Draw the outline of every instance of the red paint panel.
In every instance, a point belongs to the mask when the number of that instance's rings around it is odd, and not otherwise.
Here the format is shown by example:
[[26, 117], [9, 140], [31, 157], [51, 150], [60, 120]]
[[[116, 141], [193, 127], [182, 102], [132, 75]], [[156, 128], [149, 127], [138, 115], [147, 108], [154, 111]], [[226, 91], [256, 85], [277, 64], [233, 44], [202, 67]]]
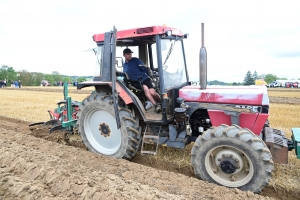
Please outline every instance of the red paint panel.
[[208, 114], [212, 124], [212, 126], [218, 126], [222, 124], [232, 125], [231, 124], [231, 120], [230, 116], [225, 114], [223, 111], [213, 110], [208, 110]]
[[252, 131], [253, 131], [253, 127], [255, 123], [258, 116], [258, 113], [241, 113], [240, 118], [240, 127], [245, 128], [247, 128], [251, 130]]
[[260, 113], [258, 116], [258, 117], [252, 129], [253, 133], [256, 133], [254, 134], [259, 135], [263, 128], [265, 123], [268, 118], [269, 114], [264, 114]]
[[229, 88], [209, 88], [205, 90], [199, 90], [199, 88], [187, 87], [185, 87], [179, 90], [179, 97], [183, 98], [186, 102], [195, 102], [218, 103], [230, 104], [249, 105], [262, 105], [263, 101], [263, 96], [264, 92], [262, 89], [254, 88], [237, 88], [233, 89]]
[[[163, 26], [152, 26], [148, 27], [144, 27], [117, 31], [117, 38], [118, 40], [127, 38], [140, 37], [153, 35], [164, 34], [166, 30], [170, 30], [172, 31], [172, 35], [182, 36], [184, 34], [180, 30], [175, 28]], [[100, 33], [102, 34], [96, 34], [93, 36], [95, 42], [103, 42], [104, 40], [104, 33]]]
[[[214, 126], [218, 126], [222, 124], [232, 125], [231, 124], [231, 116], [224, 113], [224, 111], [214, 110], [208, 110], [208, 113], [213, 127]], [[256, 119], [258, 115], [257, 113], [243, 113], [239, 116], [240, 118], [240, 124], [239, 126], [243, 128], [247, 128], [253, 131], [254, 130], [252, 130], [256, 121]]]
[[129, 104], [133, 102], [131, 98], [121, 86], [117, 83], [116, 84], [116, 90], [119, 94], [119, 96], [123, 99], [126, 104]]

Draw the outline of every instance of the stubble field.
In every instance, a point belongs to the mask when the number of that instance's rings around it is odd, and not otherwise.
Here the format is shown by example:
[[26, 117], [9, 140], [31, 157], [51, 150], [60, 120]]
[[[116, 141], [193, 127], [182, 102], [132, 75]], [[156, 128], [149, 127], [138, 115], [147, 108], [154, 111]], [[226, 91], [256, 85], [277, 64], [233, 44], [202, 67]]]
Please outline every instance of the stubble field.
[[[6, 148], [8, 141], [22, 141], [14, 138], [22, 138], [29, 133], [28, 124], [32, 122], [46, 121], [50, 118], [46, 110], [55, 108], [58, 101], [63, 99], [62, 87], [25, 87], [20, 89], [9, 88], [1, 89], [0, 94], [1, 99], [0, 106], [1, 125], [0, 134], [5, 133], [2, 138], [1, 142], [3, 146], [2, 150], [7, 152], [13, 148]], [[161, 175], [156, 176], [156, 181], [163, 185], [165, 184], [161, 174], [163, 174], [167, 171], [176, 173], [174, 177], [181, 176], [180, 181], [184, 183], [191, 182], [190, 178], [195, 178], [190, 161], [191, 144], [184, 150], [179, 150], [161, 146], [158, 155], [154, 157], [138, 154], [133, 159], [129, 164], [135, 164], [131, 167], [143, 168], [145, 166], [149, 166], [153, 172]], [[271, 127], [284, 130], [287, 135], [290, 139], [292, 127], [300, 127], [300, 89], [285, 89], [269, 89], [270, 105], [270, 115], [269, 119]], [[300, 198], [300, 160], [297, 160], [293, 150], [289, 155], [289, 164], [286, 165], [276, 164], [272, 179], [268, 187], [264, 189], [262, 195], [278, 199], [295, 199]], [[153, 185], [146, 183], [150, 189], [157, 190], [157, 194], [164, 196], [168, 199], [187, 198], [186, 194], [177, 193], [168, 189], [163, 189], [155, 184]], [[91, 89], [77, 90], [71, 87], [69, 93], [72, 99], [80, 101], [91, 93]], [[217, 188], [224, 193], [232, 195], [231, 197], [238, 198], [236, 191], [231, 194], [232, 190], [211, 184], [213, 188]], [[217, 199], [219, 193], [212, 193], [208, 191], [202, 195], [204, 198], [206, 196], [212, 199]], [[240, 192], [242, 199], [249, 198], [264, 198], [263, 197], [250, 194]], [[51, 187], [49, 196], [58, 197], [63, 193], [54, 192]], [[121, 178], [139, 182], [136, 184], [145, 184], [145, 182], [138, 181], [131, 176], [127, 178], [123, 176]], [[206, 183], [193, 179], [191, 180], [199, 185], [199, 187], [204, 187]], [[6, 176], [4, 168], [0, 166], [1, 180]], [[0, 164], [4, 165], [6, 157], [2, 155], [0, 159]], [[21, 144], [27, 146], [26, 151], [30, 152], [32, 146], [25, 144]], [[176, 182], [170, 182], [177, 187], [184, 187]], [[141, 190], [138, 196], [149, 191]], [[76, 150], [80, 154], [84, 154], [80, 148]], [[60, 144], [53, 144], [58, 148], [62, 148]], [[197, 199], [196, 195], [189, 198]], [[127, 161], [118, 161], [119, 163], [123, 162], [127, 164]], [[81, 176], [87, 176], [84, 173], [80, 173]], [[112, 183], [110, 183], [112, 188], [116, 186]], [[124, 181], [124, 188], [128, 187]], [[107, 197], [110, 198], [108, 194], [102, 192], [102, 194], [108, 195]], [[77, 154], [76, 158], [82, 160]], [[124, 195], [130, 195], [123, 191]], [[13, 196], [13, 192], [9, 191], [11, 195]], [[35, 184], [45, 184], [38, 182]], [[2, 188], [4, 192], [8, 190]], [[41, 194], [45, 195], [41, 189]], [[141, 172], [140, 176], [145, 175]], [[39, 142], [43, 142], [37, 138]], [[89, 158], [83, 156], [84, 159]], [[2, 191], [0, 188], [0, 196]], [[70, 149], [65, 150], [70, 152]], [[63, 180], [56, 180], [60, 182]], [[154, 196], [149, 197], [150, 199]]]

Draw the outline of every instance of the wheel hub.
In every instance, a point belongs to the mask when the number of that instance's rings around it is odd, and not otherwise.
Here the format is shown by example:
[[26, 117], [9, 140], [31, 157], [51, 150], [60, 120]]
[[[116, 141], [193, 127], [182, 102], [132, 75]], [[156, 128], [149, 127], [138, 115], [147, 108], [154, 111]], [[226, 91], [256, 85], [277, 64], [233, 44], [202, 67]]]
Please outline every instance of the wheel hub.
[[235, 172], [237, 168], [236, 163], [232, 158], [224, 158], [220, 163], [220, 168], [223, 172], [227, 174], [231, 174]]
[[102, 136], [103, 135], [105, 137], [109, 137], [111, 132], [111, 130], [109, 126], [110, 125], [108, 125], [105, 123], [101, 123], [99, 126], [99, 130]]
[[220, 170], [221, 171], [227, 174], [236, 174], [240, 172], [244, 166], [243, 159], [240, 154], [230, 149], [223, 149], [219, 151], [218, 152], [215, 156], [216, 156], [215, 159], [216, 165]]

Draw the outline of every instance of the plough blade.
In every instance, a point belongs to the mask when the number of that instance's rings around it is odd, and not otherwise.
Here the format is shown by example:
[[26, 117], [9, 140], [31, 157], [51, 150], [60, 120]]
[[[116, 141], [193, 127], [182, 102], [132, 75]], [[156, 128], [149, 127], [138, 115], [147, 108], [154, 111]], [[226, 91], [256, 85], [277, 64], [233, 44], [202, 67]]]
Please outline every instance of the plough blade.
[[35, 123], [29, 124], [29, 127], [37, 125], [41, 125], [45, 123], [46, 122], [39, 122]]

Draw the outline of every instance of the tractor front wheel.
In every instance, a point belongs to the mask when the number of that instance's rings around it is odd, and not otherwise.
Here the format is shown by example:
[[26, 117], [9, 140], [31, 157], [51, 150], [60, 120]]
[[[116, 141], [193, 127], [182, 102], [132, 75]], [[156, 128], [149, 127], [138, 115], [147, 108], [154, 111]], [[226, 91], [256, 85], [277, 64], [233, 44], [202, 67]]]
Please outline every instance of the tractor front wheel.
[[194, 171], [197, 177], [210, 182], [225, 186], [238, 188], [245, 191], [249, 190], [256, 193], [260, 193], [263, 187], [267, 185], [271, 177], [271, 173], [274, 167], [271, 154], [265, 143], [257, 136], [249, 130], [236, 126], [220, 125], [222, 126], [209, 128], [203, 135], [198, 137], [192, 149], [192, 154], [191, 161], [194, 168]]
[[94, 93], [84, 99], [79, 109], [77, 116], [78, 119], [77, 124], [78, 131], [84, 143], [89, 150], [96, 153], [118, 158], [131, 159], [136, 153], [139, 147], [141, 135], [139, 130], [138, 119], [134, 119], [132, 112], [125, 108], [119, 106], [119, 112], [121, 124], [120, 130], [117, 127], [115, 115], [113, 99], [110, 94], [100, 93]]

